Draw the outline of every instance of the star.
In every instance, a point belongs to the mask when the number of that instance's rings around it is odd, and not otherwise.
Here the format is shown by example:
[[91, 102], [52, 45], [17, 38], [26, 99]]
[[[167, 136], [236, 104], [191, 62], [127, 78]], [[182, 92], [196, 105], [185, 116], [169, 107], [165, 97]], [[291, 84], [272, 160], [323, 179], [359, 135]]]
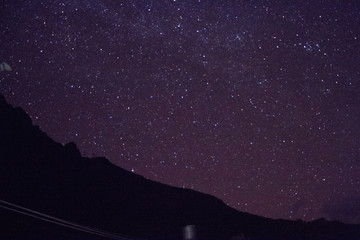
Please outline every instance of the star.
[[11, 66], [11, 71], [0, 71], [0, 91], [13, 105], [20, 106], [28, 112], [33, 122], [57, 141], [64, 143], [74, 141], [84, 156], [105, 156], [114, 164], [153, 180], [214, 195], [238, 210], [273, 218], [313, 220], [322, 217], [352, 223], [360, 223], [357, 205], [343, 203], [360, 201], [360, 152], [359, 75], [359, 3], [325, 1], [318, 3], [303, 1], [291, 4], [262, 1], [238, 3], [223, 1], [185, 1], [147, 2], [131, 1], [120, 3], [105, 1], [60, 2], [51, 0], [46, 2], [23, 1], [20, 5], [12, 1], [4, 1], [0, 18], [1, 39], [1, 61]]

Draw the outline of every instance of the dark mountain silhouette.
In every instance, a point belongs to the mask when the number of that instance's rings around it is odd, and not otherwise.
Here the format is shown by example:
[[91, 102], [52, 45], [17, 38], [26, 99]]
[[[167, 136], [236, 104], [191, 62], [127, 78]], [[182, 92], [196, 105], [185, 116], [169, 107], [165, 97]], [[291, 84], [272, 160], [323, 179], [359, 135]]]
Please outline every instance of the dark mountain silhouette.
[[[322, 220], [311, 222], [274, 220], [236, 211], [215, 197], [194, 191], [169, 186], [149, 180], [114, 165], [104, 158], [83, 158], [74, 143], [63, 145], [54, 141], [37, 127], [32, 125], [31, 118], [20, 108], [14, 108], [6, 102], [4, 97], [0, 95], [0, 199], [60, 218], [92, 227], [141, 238], [154, 239], [182, 239], [182, 228], [189, 224], [196, 225], [198, 239], [226, 239], [243, 234], [252, 239], [360, 239], [360, 226]], [[8, 210], [0, 207], [0, 239], [102, 239], [95, 236], [66, 228]]]

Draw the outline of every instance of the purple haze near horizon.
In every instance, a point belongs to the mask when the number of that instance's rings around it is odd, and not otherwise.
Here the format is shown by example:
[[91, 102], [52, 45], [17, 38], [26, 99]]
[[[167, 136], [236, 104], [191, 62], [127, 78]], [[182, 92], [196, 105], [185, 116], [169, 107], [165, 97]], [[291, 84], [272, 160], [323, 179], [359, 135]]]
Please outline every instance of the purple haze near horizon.
[[322, 217], [353, 223], [360, 223], [360, 10], [360, 4], [355, 1], [169, 1], [134, 0], [126, 1], [16, 1], [0, 2], [0, 62], [7, 62], [14, 71], [0, 73], [0, 91], [11, 104], [24, 108], [31, 116], [33, 122], [57, 141], [64, 143], [74, 141], [85, 156], [105, 156], [119, 166], [154, 180], [211, 194], [238, 210], [273, 218], [310, 220]]

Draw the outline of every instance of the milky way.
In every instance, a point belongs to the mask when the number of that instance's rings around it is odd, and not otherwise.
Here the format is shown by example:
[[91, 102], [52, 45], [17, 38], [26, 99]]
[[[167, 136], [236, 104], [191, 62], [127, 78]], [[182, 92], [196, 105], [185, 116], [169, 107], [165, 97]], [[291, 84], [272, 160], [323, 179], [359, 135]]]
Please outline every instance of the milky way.
[[0, 62], [7, 62], [13, 70], [0, 72], [0, 91], [12, 105], [23, 107], [31, 116], [33, 122], [57, 141], [64, 143], [74, 141], [84, 156], [105, 156], [117, 165], [151, 179], [176, 186], [190, 188], [216, 196], [238, 210], [273, 218], [313, 220], [322, 217], [360, 224], [360, 3], [353, 1], [172, 1], [94, 1], [12, 1], [0, 1]]

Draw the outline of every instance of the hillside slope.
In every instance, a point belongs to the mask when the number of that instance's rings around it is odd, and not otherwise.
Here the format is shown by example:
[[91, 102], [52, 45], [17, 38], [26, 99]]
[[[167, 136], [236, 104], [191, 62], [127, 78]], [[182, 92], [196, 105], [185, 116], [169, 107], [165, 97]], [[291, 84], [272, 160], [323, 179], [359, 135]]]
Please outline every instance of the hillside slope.
[[[337, 222], [317, 221], [309, 223], [267, 219], [234, 210], [215, 197], [190, 190], [173, 187], [151, 181], [114, 165], [104, 158], [83, 158], [74, 143], [63, 145], [54, 141], [32, 123], [28, 115], [20, 108], [14, 108], [6, 102], [4, 97], [0, 95], [0, 199], [57, 217], [81, 224], [131, 236], [150, 239], [182, 239], [182, 228], [190, 223], [197, 226], [199, 239], [227, 239], [244, 233], [252, 239], [360, 239], [360, 226], [348, 225]], [[0, 239], [32, 239], [36, 238], [67, 239], [93, 239], [88, 236], [57, 226], [14, 213], [0, 207]]]

